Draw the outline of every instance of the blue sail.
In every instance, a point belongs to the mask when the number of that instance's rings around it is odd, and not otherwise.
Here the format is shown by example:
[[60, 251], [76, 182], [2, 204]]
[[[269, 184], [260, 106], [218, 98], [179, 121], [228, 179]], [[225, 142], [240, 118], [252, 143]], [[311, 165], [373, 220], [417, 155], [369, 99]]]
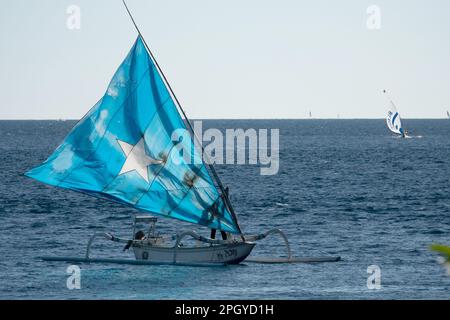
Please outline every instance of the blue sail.
[[173, 218], [233, 233], [239, 233], [237, 224], [224, 202], [202, 160], [201, 151], [197, 150], [188, 131], [167, 88], [146, 49], [142, 40], [139, 36], [130, 52], [115, 74], [104, 96], [72, 130], [61, 145], [57, 149], [43, 164], [25, 173], [30, 177], [50, 185], [82, 192], [96, 196], [101, 196], [127, 204], [137, 209], [161, 216]]

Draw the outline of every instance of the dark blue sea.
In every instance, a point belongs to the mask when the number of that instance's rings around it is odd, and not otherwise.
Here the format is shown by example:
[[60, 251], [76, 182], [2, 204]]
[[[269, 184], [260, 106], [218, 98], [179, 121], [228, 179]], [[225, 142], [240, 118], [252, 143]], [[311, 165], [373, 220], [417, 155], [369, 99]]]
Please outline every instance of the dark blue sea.
[[[49, 187], [23, 176], [24, 172], [45, 160], [65, 137], [76, 122], [70, 121], [0, 121], [0, 250], [0, 299], [359, 299], [450, 299], [450, 279], [429, 246], [434, 243], [450, 243], [450, 120], [404, 120], [413, 138], [401, 139], [392, 136], [387, 130], [384, 120], [375, 120], [224, 120], [204, 121], [204, 128], [280, 128], [280, 169], [278, 175], [262, 176], [257, 165], [222, 165], [217, 168], [224, 183], [230, 187], [231, 198], [244, 231], [248, 233], [259, 233], [274, 228], [281, 228], [288, 237], [295, 256], [339, 255], [343, 259], [338, 263], [273, 265], [246, 263], [236, 266], [216, 267], [146, 266], [81, 264], [81, 290], [69, 290], [66, 285], [68, 262], [42, 262], [38, 256], [83, 256], [89, 236], [97, 232], [109, 232], [122, 236], [130, 236], [134, 210], [117, 204], [71, 191]], [[122, 245], [99, 240], [92, 250], [92, 257], [132, 258], [132, 252], [122, 253]], [[258, 243], [253, 255], [284, 255], [282, 241], [274, 236]], [[160, 232], [170, 234], [196, 226], [161, 218], [158, 223]], [[367, 287], [367, 267], [375, 264], [381, 268], [381, 290], [372, 290]]]

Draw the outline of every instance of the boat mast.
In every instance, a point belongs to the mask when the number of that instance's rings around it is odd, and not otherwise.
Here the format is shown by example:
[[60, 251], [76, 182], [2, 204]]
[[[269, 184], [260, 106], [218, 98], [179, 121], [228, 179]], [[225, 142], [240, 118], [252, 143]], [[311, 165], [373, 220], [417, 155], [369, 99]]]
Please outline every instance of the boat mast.
[[[194, 138], [198, 142], [202, 149], [202, 159], [205, 155], [202, 141], [198, 139], [188, 117], [187, 116], [172, 88], [156, 59], [146, 42], [125, 1], [126, 0], [122, 0], [123, 3], [135, 27], [147, 50], [164, 81], [167, 88], [168, 88], [178, 107], [182, 113]], [[240, 234], [244, 241], [243, 234], [241, 230], [234, 210], [231, 204], [228, 193], [222, 183], [214, 167], [207, 158], [207, 164], [213, 176], [213, 178], [217, 184], [220, 190], [225, 203], [229, 210]]]

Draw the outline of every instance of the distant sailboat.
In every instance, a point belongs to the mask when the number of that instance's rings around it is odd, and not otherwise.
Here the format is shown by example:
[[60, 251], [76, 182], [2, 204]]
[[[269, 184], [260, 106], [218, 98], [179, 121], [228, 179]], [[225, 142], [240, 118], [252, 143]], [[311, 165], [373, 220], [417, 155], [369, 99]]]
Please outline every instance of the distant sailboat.
[[[126, 8], [138, 32], [138, 36], [131, 50], [115, 74], [104, 96], [74, 128], [47, 161], [26, 173], [27, 176], [49, 185], [72, 190], [114, 201], [146, 213], [135, 217], [131, 238], [120, 238], [110, 233], [96, 233], [89, 239], [85, 257], [42, 257], [47, 261], [61, 261], [97, 263], [218, 265], [239, 263], [246, 259], [254, 247], [256, 241], [276, 233], [283, 237], [288, 253], [286, 258], [265, 259], [261, 258], [252, 262], [277, 263], [338, 261], [341, 257], [317, 257], [293, 258], [286, 236], [278, 228], [259, 235], [243, 235], [226, 188], [221, 181], [213, 165], [203, 160], [204, 152], [191, 147], [196, 137], [189, 120], [154, 56], [147, 45], [124, 1]], [[124, 259], [90, 259], [90, 249], [94, 239], [99, 236], [117, 242], [126, 244], [124, 250], [132, 249], [136, 260]], [[156, 216], [176, 219], [211, 229], [211, 237], [207, 238], [192, 231], [186, 231], [173, 236], [162, 236], [155, 232]], [[188, 132], [179, 140], [173, 141], [173, 132]], [[183, 244], [184, 238], [193, 239], [198, 242], [195, 246]], [[137, 228], [143, 224], [148, 225], [147, 234]], [[216, 231], [221, 231], [223, 240], [215, 239]], [[189, 152], [188, 157], [178, 157], [181, 151]]]
[[386, 119], [387, 125], [390, 131], [393, 131], [391, 132], [401, 135], [404, 139], [406, 136], [406, 131], [403, 127], [402, 125], [400, 116], [398, 111], [396, 107], [386, 90], [383, 90], [383, 92], [386, 96], [390, 104]]
[[450, 114], [448, 110], [447, 112], [447, 116], [450, 120]]
[[312, 118], [312, 113], [313, 112], [309, 111], [309, 118]]

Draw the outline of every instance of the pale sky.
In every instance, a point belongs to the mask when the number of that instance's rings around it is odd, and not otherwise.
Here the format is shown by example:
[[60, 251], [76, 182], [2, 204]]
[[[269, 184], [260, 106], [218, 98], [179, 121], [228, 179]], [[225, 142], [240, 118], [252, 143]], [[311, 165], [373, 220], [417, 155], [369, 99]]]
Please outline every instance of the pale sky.
[[[385, 88], [389, 90], [403, 118], [443, 118], [450, 105], [450, 0], [341, 0], [308, 0], [225, 0], [127, 0], [144, 35], [190, 118], [306, 118], [310, 110], [315, 118], [376, 118], [384, 118], [388, 106], [381, 92]], [[137, 34], [120, 0], [0, 0], [1, 7], [0, 16], [0, 119], [79, 119], [102, 97], [112, 76], [134, 43]], [[66, 11], [71, 4], [81, 7], [81, 30], [69, 30], [65, 24], [69, 16]], [[369, 16], [366, 11], [371, 4], [381, 8], [381, 30], [369, 30], [366, 23]]]

